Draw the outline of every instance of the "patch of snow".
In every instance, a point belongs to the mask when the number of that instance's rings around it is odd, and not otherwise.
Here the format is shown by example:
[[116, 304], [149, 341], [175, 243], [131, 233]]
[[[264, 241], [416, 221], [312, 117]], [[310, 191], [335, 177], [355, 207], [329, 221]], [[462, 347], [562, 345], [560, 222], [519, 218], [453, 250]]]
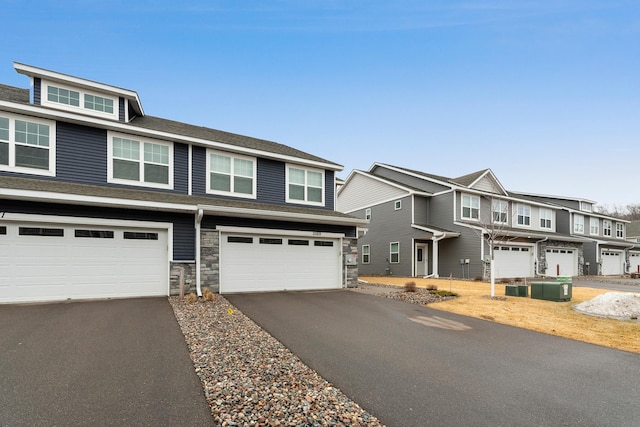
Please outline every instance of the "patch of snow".
[[578, 311], [587, 314], [598, 316], [609, 317], [619, 319], [636, 319], [640, 318], [640, 293], [609, 292], [597, 296], [590, 300], [577, 304], [574, 308]]

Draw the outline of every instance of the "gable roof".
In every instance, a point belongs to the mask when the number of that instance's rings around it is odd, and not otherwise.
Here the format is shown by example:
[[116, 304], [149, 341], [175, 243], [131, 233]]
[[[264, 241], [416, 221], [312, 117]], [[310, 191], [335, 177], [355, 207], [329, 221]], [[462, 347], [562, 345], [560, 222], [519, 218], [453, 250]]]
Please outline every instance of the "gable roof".
[[10, 102], [23, 103], [29, 104], [30, 99], [30, 93], [29, 89], [23, 89], [11, 86], [0, 84], [0, 99], [5, 100]]
[[640, 220], [635, 220], [627, 224], [626, 229], [626, 236], [629, 237], [636, 237], [640, 236]]

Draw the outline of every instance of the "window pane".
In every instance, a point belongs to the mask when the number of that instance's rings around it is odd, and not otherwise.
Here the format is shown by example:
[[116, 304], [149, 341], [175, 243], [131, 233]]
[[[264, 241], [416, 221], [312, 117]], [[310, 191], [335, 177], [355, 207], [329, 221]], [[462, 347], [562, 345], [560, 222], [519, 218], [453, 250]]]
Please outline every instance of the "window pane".
[[9, 144], [7, 143], [0, 143], [0, 164], [4, 165], [8, 165], [9, 163]]
[[290, 199], [299, 200], [304, 200], [304, 187], [302, 186], [290, 184], [289, 187], [289, 197]]
[[230, 183], [230, 175], [223, 175], [216, 173], [210, 173], [210, 182], [211, 190], [223, 191], [227, 191], [227, 192], [231, 190]]
[[299, 184], [304, 185], [305, 183], [305, 171], [300, 169], [290, 168], [289, 171], [289, 182], [292, 184]]
[[322, 189], [318, 188], [308, 188], [307, 193], [308, 191], [308, 201], [317, 202], [322, 202]]
[[15, 166], [25, 167], [48, 170], [49, 168], [49, 150], [45, 148], [40, 148], [36, 147], [15, 145]]
[[234, 192], [238, 193], [247, 194], [253, 194], [253, 178], [248, 178], [240, 177], [236, 176], [234, 179]]
[[322, 174], [317, 172], [307, 172], [307, 183], [309, 186], [318, 187], [322, 187]]
[[136, 161], [140, 159], [139, 148], [139, 142], [137, 141], [122, 138], [114, 137], [113, 140], [113, 156], [119, 158], [132, 160], [136, 160]]
[[144, 160], [148, 162], [161, 163], [159, 164], [168, 165], [169, 163], [169, 147], [164, 145], [148, 143], [144, 143]]
[[49, 125], [42, 125], [35, 123], [17, 120], [15, 122], [15, 138], [16, 142], [45, 147], [49, 146]]
[[113, 177], [116, 178], [130, 180], [139, 181], [140, 179], [139, 163], [125, 160], [113, 159]]
[[9, 120], [8, 118], [0, 117], [0, 140], [7, 141], [9, 140]]
[[149, 182], [165, 184], [169, 184], [169, 170], [168, 166], [159, 165], [151, 164], [144, 164], [144, 178], [145, 182]]
[[249, 160], [239, 159], [234, 159], [234, 174], [245, 177], [253, 177], [253, 162]]
[[228, 174], [231, 173], [231, 161], [230, 157], [217, 155], [218, 154], [211, 154], [210, 158], [210, 162], [211, 172], [226, 173]]

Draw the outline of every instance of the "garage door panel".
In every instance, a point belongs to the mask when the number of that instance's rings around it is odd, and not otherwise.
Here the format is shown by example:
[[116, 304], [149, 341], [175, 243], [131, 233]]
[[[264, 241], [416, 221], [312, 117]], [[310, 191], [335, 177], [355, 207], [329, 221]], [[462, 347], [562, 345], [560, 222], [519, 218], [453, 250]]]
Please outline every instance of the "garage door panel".
[[[336, 239], [316, 239], [305, 237], [294, 237], [227, 234], [223, 233], [221, 240], [220, 271], [220, 288], [222, 293], [319, 289], [333, 289], [341, 287], [341, 274], [340, 241]], [[320, 244], [328, 246], [317, 246], [315, 241], [324, 242]]]
[[168, 239], [166, 230], [151, 230], [158, 236], [157, 240], [130, 240], [122, 238], [126, 231], [137, 232], [141, 230], [119, 227], [106, 227], [66, 224], [29, 224], [27, 228], [49, 228], [62, 229], [64, 236], [34, 235], [20, 235], [20, 229], [24, 224], [8, 223], [7, 234], [0, 236], [0, 271], [10, 284], [3, 287], [0, 302], [38, 301], [145, 296], [159, 296], [168, 294]]
[[550, 277], [554, 277], [558, 275], [558, 268], [560, 272], [559, 275], [564, 276], [573, 276], [577, 275], [577, 250], [566, 248], [547, 248], [546, 253], [547, 269], [545, 274]]
[[523, 246], [515, 246], [501, 245], [494, 247], [494, 259], [495, 263], [494, 268], [495, 278], [533, 277], [533, 263], [532, 248]]
[[601, 275], [618, 275], [623, 273], [622, 269], [622, 265], [624, 260], [624, 253], [620, 251], [608, 250], [601, 250], [601, 262], [602, 260], [601, 269]]
[[640, 253], [636, 252], [631, 252], [629, 258], [629, 272], [632, 273], [640, 273]]

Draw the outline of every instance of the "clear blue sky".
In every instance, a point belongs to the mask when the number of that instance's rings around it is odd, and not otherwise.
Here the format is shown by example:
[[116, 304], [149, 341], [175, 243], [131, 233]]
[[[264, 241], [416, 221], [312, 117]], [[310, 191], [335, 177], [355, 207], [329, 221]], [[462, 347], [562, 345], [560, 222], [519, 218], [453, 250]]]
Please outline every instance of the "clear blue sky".
[[451, 177], [490, 167], [506, 189], [581, 197], [609, 206], [640, 203], [640, 3], [636, 0], [492, 0], [482, 1], [282, 0], [118, 1], [99, 0], [56, 1], [0, 0], [0, 83], [28, 87], [28, 79], [14, 71], [11, 62], [16, 61], [138, 91], [147, 114], [280, 142], [344, 165], [343, 178], [353, 169], [368, 169], [376, 160]]

